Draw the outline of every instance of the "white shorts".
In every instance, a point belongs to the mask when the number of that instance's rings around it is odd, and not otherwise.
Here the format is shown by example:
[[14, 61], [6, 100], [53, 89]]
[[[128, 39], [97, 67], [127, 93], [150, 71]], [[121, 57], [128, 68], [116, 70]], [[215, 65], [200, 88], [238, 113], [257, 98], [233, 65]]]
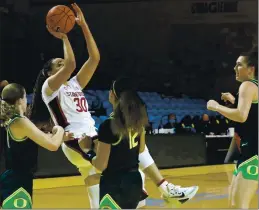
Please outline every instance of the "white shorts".
[[80, 138], [86, 135], [87, 136], [92, 137], [93, 139], [93, 137], [98, 135], [97, 130], [94, 125], [84, 125], [72, 124], [74, 125], [70, 125], [65, 128], [65, 131], [68, 131], [74, 134], [74, 138]]

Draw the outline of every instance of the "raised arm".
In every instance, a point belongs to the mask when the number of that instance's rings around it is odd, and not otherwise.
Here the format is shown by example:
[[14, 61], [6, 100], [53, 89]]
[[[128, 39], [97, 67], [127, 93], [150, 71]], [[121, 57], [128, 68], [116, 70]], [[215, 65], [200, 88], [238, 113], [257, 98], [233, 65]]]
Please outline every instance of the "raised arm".
[[71, 76], [76, 67], [76, 63], [74, 53], [68, 38], [66, 34], [63, 34], [59, 32], [55, 32], [51, 30], [51, 29], [47, 27], [47, 28], [51, 34], [57, 38], [61, 39], [63, 41], [64, 57], [64, 61], [60, 61], [61, 63], [57, 65], [63, 65], [61, 69], [59, 71], [52, 73], [48, 79], [48, 85], [50, 89], [49, 91], [48, 89], [48, 95], [53, 94], [51, 93], [59, 89], [61, 85], [65, 83]]
[[81, 27], [86, 41], [89, 57], [88, 59], [83, 65], [79, 71], [77, 75], [77, 79], [82, 89], [88, 84], [94, 73], [98, 65], [100, 60], [100, 56], [99, 51], [94, 39], [88, 26], [86, 22], [83, 14], [81, 10], [78, 6], [77, 4], [72, 4], [72, 6], [75, 11], [77, 15], [76, 21], [79, 26]]

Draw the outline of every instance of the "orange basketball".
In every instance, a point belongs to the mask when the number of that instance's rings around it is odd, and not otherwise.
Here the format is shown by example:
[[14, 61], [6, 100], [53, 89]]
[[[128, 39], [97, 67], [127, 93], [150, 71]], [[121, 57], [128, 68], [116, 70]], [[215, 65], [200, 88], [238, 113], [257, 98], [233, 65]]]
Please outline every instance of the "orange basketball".
[[50, 9], [46, 17], [46, 22], [49, 28], [50, 28], [57, 32], [67, 33], [71, 31], [73, 28], [75, 24], [75, 15], [73, 11], [68, 7], [63, 5], [58, 5]]

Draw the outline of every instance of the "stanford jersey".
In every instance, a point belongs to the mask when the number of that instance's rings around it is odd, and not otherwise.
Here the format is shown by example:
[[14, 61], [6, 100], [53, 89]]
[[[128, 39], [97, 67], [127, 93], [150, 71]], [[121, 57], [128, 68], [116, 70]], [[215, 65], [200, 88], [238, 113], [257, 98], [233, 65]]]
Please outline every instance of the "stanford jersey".
[[48, 84], [47, 79], [42, 87], [42, 97], [50, 112], [52, 118], [55, 124], [63, 127], [67, 131], [74, 133], [74, 138], [80, 138], [84, 134], [91, 137], [97, 135], [94, 125], [95, 125], [95, 121], [93, 120], [89, 111], [88, 110], [88, 104], [83, 92], [77, 80], [76, 76], [68, 81], [66, 85], [61, 85], [61, 87], [50, 96], [48, 96], [45, 94], [47, 87], [48, 89]]

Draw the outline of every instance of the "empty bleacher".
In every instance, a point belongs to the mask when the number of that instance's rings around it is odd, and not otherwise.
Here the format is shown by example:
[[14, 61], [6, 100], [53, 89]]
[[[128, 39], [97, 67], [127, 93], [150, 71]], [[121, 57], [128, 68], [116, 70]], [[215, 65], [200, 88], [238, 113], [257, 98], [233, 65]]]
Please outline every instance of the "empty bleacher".
[[[152, 122], [154, 129], [158, 127], [162, 120], [163, 125], [167, 120], [166, 116], [172, 113], [176, 115], [178, 123], [182, 120], [184, 116], [189, 115], [193, 117], [197, 115], [200, 116], [205, 113], [211, 116], [216, 115], [216, 112], [211, 112], [206, 109], [206, 101], [202, 99], [178, 98], [171, 98], [163, 97], [159, 94], [155, 92], [138, 92], [139, 95], [146, 104], [147, 106], [147, 110], [150, 122]], [[92, 116], [96, 123], [97, 129], [101, 123], [109, 116], [112, 111], [112, 106], [109, 102], [109, 90], [88, 90], [84, 92], [89, 106], [89, 110], [92, 111], [101, 107], [105, 109], [105, 115], [97, 116], [93, 111]], [[27, 96], [28, 102], [30, 104], [32, 100], [32, 94]]]

